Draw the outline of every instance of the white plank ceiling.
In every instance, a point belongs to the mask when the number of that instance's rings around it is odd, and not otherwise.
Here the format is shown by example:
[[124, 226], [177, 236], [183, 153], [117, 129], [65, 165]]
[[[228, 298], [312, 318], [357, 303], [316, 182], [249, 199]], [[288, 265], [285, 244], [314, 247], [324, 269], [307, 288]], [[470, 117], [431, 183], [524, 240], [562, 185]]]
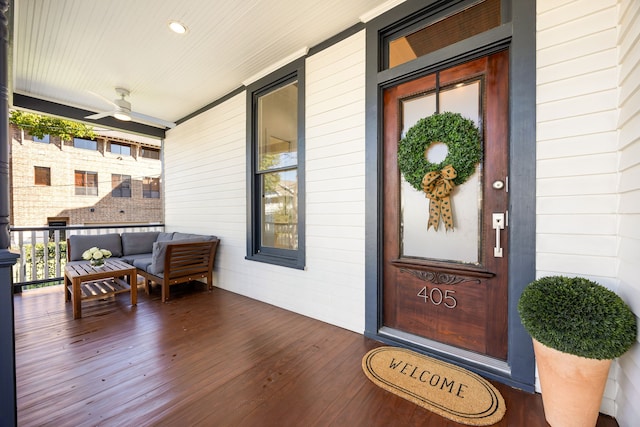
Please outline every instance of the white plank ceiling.
[[[97, 112], [109, 110], [113, 107], [101, 97], [111, 100], [116, 98], [115, 87], [122, 87], [132, 91], [129, 98], [133, 111], [171, 121], [179, 120], [241, 86], [244, 81], [301, 50], [312, 47], [360, 22], [364, 17], [384, 10], [402, 1], [371, 0], [34, 0], [13, 0], [13, 21], [11, 25], [10, 91], [17, 93]], [[187, 26], [187, 32], [182, 35], [172, 33], [167, 25], [170, 20], [178, 20]]]

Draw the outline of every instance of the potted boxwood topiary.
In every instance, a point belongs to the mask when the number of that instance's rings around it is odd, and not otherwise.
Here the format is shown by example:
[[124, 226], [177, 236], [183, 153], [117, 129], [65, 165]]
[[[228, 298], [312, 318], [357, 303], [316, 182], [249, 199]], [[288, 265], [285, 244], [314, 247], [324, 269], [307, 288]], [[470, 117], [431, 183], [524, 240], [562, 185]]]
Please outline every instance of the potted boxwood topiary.
[[532, 337], [546, 418], [551, 426], [595, 426], [611, 362], [631, 348], [637, 339], [637, 327], [635, 315], [619, 296], [605, 287], [585, 278], [577, 277], [550, 276], [541, 278], [527, 285], [519, 300], [518, 309], [524, 327]]

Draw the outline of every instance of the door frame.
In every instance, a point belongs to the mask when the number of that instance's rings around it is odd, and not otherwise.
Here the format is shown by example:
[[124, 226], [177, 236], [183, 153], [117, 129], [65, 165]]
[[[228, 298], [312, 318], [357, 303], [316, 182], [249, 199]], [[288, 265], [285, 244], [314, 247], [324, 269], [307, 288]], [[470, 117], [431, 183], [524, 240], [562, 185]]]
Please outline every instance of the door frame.
[[[473, 0], [446, 2], [438, 0], [408, 0], [366, 24], [366, 127], [365, 306], [365, 335], [381, 342], [413, 349], [462, 366], [494, 380], [529, 391], [535, 390], [535, 366], [531, 338], [522, 326], [517, 310], [517, 303], [524, 287], [535, 278], [535, 162], [536, 158], [535, 109], [535, 2], [520, 0], [502, 0], [503, 25], [392, 69], [380, 70], [383, 34], [396, 25], [405, 25], [410, 17], [427, 13], [435, 19], [448, 15], [453, 10], [473, 4]], [[382, 327], [382, 278], [383, 218], [384, 194], [382, 190], [382, 148], [383, 144], [382, 121], [382, 93], [384, 88], [506, 48], [510, 51], [509, 112], [510, 125], [509, 130], [509, 236], [508, 357], [506, 362], [499, 363], [450, 352], [446, 349]]]

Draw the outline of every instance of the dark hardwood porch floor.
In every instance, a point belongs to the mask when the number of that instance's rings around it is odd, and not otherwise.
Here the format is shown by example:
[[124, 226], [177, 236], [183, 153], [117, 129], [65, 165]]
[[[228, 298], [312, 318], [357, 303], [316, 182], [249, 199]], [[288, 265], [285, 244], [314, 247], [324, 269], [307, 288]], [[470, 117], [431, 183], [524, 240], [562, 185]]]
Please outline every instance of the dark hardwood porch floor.
[[[115, 299], [83, 303], [83, 318], [73, 321], [71, 303], [65, 303], [61, 286], [14, 296], [15, 314], [18, 413], [18, 426], [350, 426], [459, 426], [454, 423], [376, 387], [361, 372], [361, 359], [366, 352], [379, 344], [360, 335], [219, 289], [209, 293], [198, 283], [172, 288], [172, 301], [161, 304], [159, 288], [150, 297], [139, 291], [137, 308], [130, 307], [128, 294], [118, 295]], [[546, 427], [540, 396], [496, 384], [506, 400], [507, 414], [497, 426]], [[602, 415], [597, 425], [603, 427], [617, 426], [614, 419]]]

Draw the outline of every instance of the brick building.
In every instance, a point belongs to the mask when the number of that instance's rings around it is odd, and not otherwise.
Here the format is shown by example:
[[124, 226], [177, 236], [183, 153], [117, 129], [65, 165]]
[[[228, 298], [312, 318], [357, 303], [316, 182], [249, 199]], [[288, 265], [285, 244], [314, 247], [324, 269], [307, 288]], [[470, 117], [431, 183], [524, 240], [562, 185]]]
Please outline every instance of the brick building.
[[163, 208], [161, 198], [161, 146], [158, 140], [114, 131], [96, 132], [100, 135], [93, 140], [76, 138], [68, 142], [52, 136], [39, 139], [12, 125], [11, 130], [10, 174], [11, 178], [11, 207], [10, 220], [11, 226], [90, 225], [163, 222]]

